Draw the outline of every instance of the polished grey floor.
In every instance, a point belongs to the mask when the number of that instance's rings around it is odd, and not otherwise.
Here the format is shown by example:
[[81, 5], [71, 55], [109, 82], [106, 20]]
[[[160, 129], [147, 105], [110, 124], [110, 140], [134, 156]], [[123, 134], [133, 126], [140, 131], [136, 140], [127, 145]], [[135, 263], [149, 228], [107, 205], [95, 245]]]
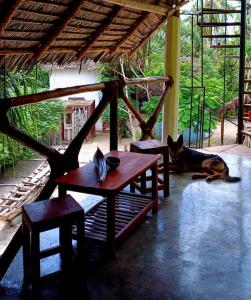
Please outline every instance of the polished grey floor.
[[[167, 300], [172, 299], [197, 300], [211, 299], [228, 300], [251, 299], [251, 158], [240, 157], [233, 155], [221, 154], [229, 165], [231, 175], [243, 177], [240, 183], [226, 183], [220, 180], [208, 183], [203, 180], [194, 181], [190, 179], [191, 174], [175, 175], [170, 175], [171, 183], [170, 197], [161, 200], [159, 212], [153, 215], [149, 215], [120, 246], [114, 259], [104, 263], [90, 262], [81, 276], [72, 275], [73, 282], [62, 286], [60, 281], [54, 281], [44, 285], [41, 299], [81, 299], [102, 300], [106, 299], [143, 300]], [[25, 294], [22, 289], [22, 251], [20, 250], [15, 260], [0, 284], [0, 299], [28, 299], [29, 295]], [[54, 264], [53, 260], [47, 264], [48, 270]]]

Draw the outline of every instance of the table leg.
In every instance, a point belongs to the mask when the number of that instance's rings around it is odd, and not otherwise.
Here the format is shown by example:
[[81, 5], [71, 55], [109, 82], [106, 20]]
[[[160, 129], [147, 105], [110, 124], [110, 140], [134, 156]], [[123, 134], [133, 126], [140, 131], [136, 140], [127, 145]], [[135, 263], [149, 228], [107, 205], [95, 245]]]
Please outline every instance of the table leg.
[[107, 197], [107, 244], [108, 250], [113, 258], [115, 255], [115, 195], [109, 195], [111, 196]]
[[82, 269], [84, 267], [85, 251], [84, 245], [85, 233], [85, 216], [83, 212], [83, 216], [82, 216], [78, 219], [76, 224], [77, 228], [77, 256], [79, 264], [80, 269]]
[[41, 287], [40, 268], [40, 255], [39, 257], [40, 249], [40, 235], [38, 231], [32, 229], [31, 234], [31, 278], [33, 299], [39, 299], [41, 291]]
[[[59, 185], [58, 188], [58, 196], [61, 197], [67, 196], [66, 195], [66, 190], [63, 186]], [[64, 242], [63, 238], [63, 234], [60, 234], [59, 232], [59, 243], [61, 246]], [[60, 255], [62, 258], [62, 253]]]
[[146, 172], [145, 172], [141, 175], [140, 179], [141, 189], [141, 193], [144, 194], [146, 193]]
[[63, 197], [66, 196], [66, 190], [63, 186], [59, 185], [58, 187], [58, 191], [59, 197]]
[[163, 174], [164, 190], [164, 197], [165, 197], [169, 196], [169, 150], [167, 149], [163, 154]]
[[65, 224], [59, 228], [60, 242], [60, 244], [62, 247], [61, 255], [62, 261], [63, 276], [66, 280], [70, 278], [69, 275], [70, 273], [71, 275], [72, 255], [72, 236], [71, 238], [72, 232], [72, 225], [69, 223], [67, 223]]
[[158, 210], [158, 175], [157, 162], [151, 167], [152, 177], [152, 196], [154, 204], [153, 207], [152, 211], [155, 212]]
[[31, 266], [30, 258], [31, 260], [30, 253], [30, 233], [25, 223], [24, 218], [22, 223], [23, 233], [23, 260], [24, 278], [24, 286], [26, 287], [29, 285], [30, 281], [30, 264]]

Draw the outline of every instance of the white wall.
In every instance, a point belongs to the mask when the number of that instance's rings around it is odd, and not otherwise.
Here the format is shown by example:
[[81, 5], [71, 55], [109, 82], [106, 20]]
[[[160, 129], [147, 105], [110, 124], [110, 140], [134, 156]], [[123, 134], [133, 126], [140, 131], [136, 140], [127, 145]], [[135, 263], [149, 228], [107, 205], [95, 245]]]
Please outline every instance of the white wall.
[[[53, 69], [51, 73], [50, 80], [50, 90], [80, 85], [91, 84], [96, 83], [100, 75], [99, 73], [92, 71], [81, 70], [81, 72], [79, 75], [79, 69], [75, 68], [77, 69]], [[102, 93], [98, 91], [96, 92], [89, 92], [83, 93], [67, 96], [61, 97], [61, 99], [66, 100], [70, 97], [83, 97], [87, 100], [95, 100], [95, 107], [97, 106], [101, 98]], [[102, 130], [102, 125], [100, 121], [99, 120], [96, 124], [96, 130]]]

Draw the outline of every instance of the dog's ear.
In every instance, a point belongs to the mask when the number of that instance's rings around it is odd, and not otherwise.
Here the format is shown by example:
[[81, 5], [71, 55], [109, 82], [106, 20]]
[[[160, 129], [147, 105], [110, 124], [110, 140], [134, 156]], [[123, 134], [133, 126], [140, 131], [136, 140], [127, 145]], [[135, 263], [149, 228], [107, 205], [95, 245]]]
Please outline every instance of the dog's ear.
[[181, 149], [182, 145], [183, 147], [183, 135], [181, 134], [178, 139], [177, 142], [177, 143]]
[[173, 140], [171, 136], [169, 134], [167, 140], [167, 145], [170, 147], [172, 147], [173, 143]]

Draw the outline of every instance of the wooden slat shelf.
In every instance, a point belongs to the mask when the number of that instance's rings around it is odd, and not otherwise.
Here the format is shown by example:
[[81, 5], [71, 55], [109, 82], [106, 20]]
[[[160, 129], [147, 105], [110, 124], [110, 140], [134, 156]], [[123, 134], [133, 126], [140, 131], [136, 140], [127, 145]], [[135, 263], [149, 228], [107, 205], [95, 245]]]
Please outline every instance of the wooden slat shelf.
[[[115, 201], [115, 230], [116, 234], [115, 239], [116, 243], [118, 241], [129, 231], [138, 223], [143, 219], [153, 206], [153, 202], [150, 197], [141, 195], [121, 192], [116, 196]], [[85, 218], [85, 238], [88, 240], [94, 240], [100, 242], [106, 242], [107, 230], [107, 202], [106, 198], [93, 207], [90, 211], [86, 213]], [[74, 226], [73, 231], [73, 237], [76, 237], [76, 229]]]

